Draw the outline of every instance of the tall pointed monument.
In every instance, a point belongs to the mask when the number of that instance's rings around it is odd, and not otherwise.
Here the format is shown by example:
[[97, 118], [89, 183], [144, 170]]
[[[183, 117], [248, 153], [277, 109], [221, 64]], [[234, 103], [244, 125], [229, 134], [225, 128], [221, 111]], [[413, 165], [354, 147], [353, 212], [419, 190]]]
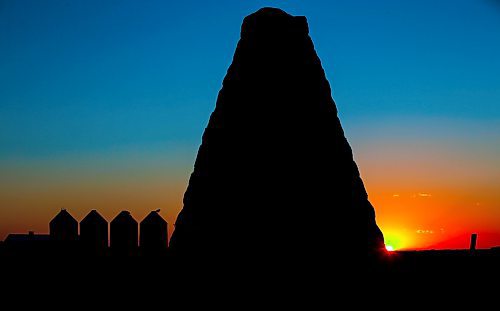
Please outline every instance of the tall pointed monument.
[[245, 18], [241, 30], [241, 37], [219, 94], [215, 109], [206, 128], [184, 199], [184, 206], [177, 219], [171, 242], [171, 250], [176, 254], [205, 258], [229, 257], [233, 259], [256, 258], [320, 258], [327, 260], [336, 258], [361, 259], [381, 251], [384, 247], [383, 235], [376, 224], [374, 209], [369, 201], [350, 147], [344, 135], [331, 94], [330, 87], [308, 32], [306, 17], [290, 15], [278, 9], [264, 8]]

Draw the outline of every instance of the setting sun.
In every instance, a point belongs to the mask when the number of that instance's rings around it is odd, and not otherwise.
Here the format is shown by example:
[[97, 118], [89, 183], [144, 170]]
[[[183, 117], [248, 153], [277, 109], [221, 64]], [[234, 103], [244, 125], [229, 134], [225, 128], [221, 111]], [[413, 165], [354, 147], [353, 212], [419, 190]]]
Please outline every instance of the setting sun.
[[389, 252], [395, 251], [394, 250], [393, 246], [389, 245], [386, 245], [386, 250]]

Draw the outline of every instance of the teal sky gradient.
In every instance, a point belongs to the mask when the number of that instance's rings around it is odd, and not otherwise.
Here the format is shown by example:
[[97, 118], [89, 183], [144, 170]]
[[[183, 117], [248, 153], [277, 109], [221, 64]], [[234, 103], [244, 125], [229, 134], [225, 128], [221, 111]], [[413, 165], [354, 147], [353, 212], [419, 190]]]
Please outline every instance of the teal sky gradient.
[[483, 120], [498, 120], [500, 116], [500, 36], [500, 8], [492, 1], [384, 1], [198, 1], [104, 1], [30, 1], [4, 1], [0, 5], [0, 157], [39, 157], [72, 153], [92, 152], [112, 148], [188, 147], [192, 151], [199, 141], [200, 135], [212, 109], [225, 72], [231, 61], [243, 17], [263, 6], [278, 6], [293, 14], [308, 16], [312, 37], [332, 87], [343, 121], [347, 123], [354, 118], [368, 116], [368, 122], [383, 118], [397, 118], [402, 116], [431, 117]]

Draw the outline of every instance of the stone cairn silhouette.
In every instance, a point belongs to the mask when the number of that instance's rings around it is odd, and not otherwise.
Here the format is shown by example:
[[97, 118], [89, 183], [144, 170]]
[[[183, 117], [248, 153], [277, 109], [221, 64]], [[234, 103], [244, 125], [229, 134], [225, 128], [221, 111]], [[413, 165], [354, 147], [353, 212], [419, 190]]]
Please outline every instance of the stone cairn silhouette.
[[349, 144], [346, 140], [323, 68], [308, 34], [308, 25], [305, 17], [290, 15], [279, 9], [264, 8], [246, 17], [243, 22], [240, 40], [218, 96], [215, 109], [206, 128], [184, 199], [184, 206], [177, 219], [170, 245], [171, 252], [179, 256], [210, 259], [229, 258], [235, 262], [261, 258], [267, 260], [290, 258], [297, 261], [339, 260], [354, 261], [373, 257], [384, 249], [383, 235], [376, 224], [374, 209], [369, 201]]

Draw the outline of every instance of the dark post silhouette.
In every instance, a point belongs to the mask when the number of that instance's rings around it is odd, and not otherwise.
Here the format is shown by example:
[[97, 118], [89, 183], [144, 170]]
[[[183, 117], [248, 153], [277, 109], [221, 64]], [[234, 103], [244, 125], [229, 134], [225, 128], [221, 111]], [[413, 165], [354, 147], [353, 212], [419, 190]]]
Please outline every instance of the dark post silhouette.
[[108, 223], [96, 210], [92, 210], [80, 223], [80, 239], [82, 246], [86, 252], [90, 252], [92, 254], [104, 254], [108, 247]]
[[122, 211], [111, 221], [110, 226], [110, 244], [111, 250], [113, 255], [126, 256], [132, 256], [137, 254], [138, 238], [138, 224], [136, 220], [132, 217], [128, 211]]
[[161, 254], [165, 252], [167, 248], [167, 236], [168, 232], [167, 223], [159, 214], [159, 210], [157, 210], [149, 213], [140, 224], [140, 243], [141, 253], [148, 255], [157, 255]]
[[50, 221], [49, 226], [50, 236], [52, 240], [57, 241], [66, 241], [64, 242], [72, 241], [76, 241], [78, 238], [78, 223], [76, 219], [72, 217], [66, 209], [61, 209], [61, 211]]
[[470, 246], [470, 251], [472, 251], [472, 252], [476, 250], [477, 236], [476, 232], [475, 234], [474, 232], [472, 235], [471, 233]]

